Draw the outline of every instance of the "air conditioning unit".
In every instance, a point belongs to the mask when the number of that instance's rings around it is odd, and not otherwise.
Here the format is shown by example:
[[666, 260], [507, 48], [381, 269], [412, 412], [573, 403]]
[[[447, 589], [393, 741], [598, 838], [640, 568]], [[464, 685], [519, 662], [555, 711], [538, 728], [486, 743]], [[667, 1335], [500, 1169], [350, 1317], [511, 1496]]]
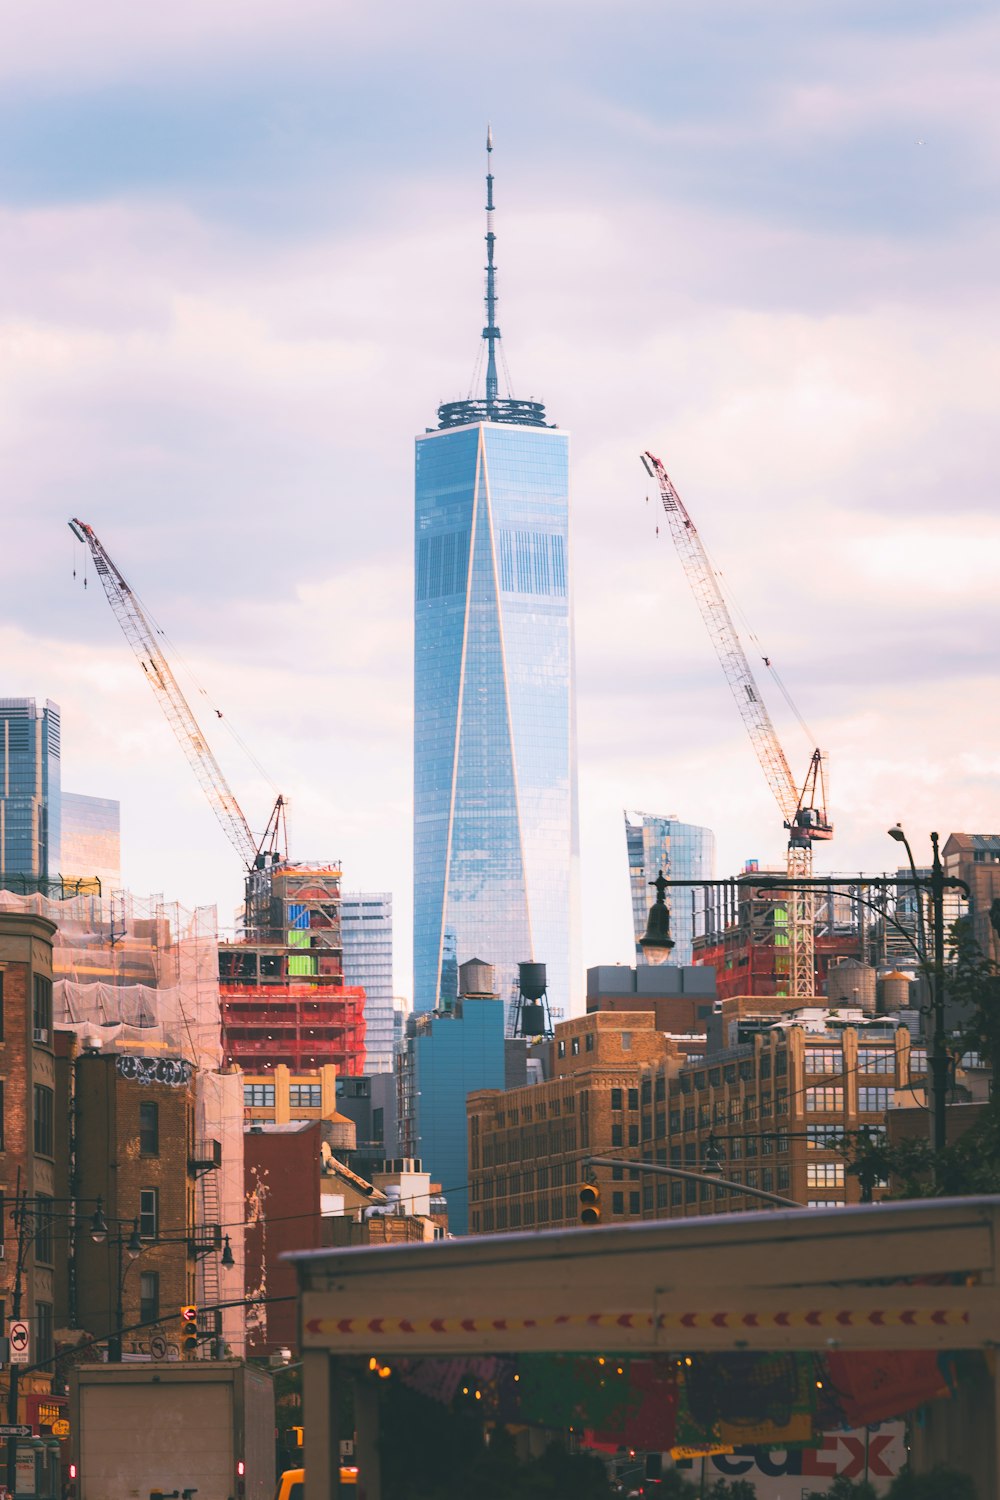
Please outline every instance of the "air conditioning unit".
[[5, 1246], [0, 1242], [0, 1261], [5, 1257]]
[[49, 1039], [49, 1030], [46, 1028], [40, 1028], [36, 1027], [33, 1031], [33, 1040], [35, 1044], [47, 1044]]

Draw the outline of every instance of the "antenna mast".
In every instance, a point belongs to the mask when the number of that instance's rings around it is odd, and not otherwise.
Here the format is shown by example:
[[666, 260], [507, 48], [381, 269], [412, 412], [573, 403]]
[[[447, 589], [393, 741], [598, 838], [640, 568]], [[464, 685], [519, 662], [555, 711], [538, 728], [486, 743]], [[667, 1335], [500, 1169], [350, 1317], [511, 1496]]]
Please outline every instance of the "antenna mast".
[[485, 238], [487, 248], [486, 285], [485, 301], [487, 320], [482, 336], [487, 341], [486, 402], [488, 418], [493, 419], [496, 413], [498, 394], [498, 382], [496, 358], [496, 344], [500, 337], [500, 330], [495, 321], [496, 297], [494, 254], [495, 235], [493, 227], [493, 175], [491, 169], [491, 159], [493, 148], [492, 127], [488, 125], [486, 148], [487, 152], [487, 197], [486, 212], [487, 232]]

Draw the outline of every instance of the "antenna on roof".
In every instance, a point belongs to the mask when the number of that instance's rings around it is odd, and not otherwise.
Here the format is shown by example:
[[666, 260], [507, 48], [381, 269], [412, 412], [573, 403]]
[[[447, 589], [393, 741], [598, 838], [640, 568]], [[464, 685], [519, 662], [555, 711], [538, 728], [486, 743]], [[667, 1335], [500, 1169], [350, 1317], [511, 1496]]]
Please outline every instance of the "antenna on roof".
[[496, 295], [494, 256], [495, 235], [493, 227], [493, 175], [491, 169], [491, 159], [493, 148], [492, 127], [488, 124], [486, 145], [487, 163], [486, 244], [487, 248], [486, 285], [486, 325], [483, 330], [483, 338], [487, 341], [486, 395], [487, 413], [491, 419], [495, 414], [498, 392], [498, 382], [496, 356], [496, 344], [500, 338], [500, 330], [495, 321]]

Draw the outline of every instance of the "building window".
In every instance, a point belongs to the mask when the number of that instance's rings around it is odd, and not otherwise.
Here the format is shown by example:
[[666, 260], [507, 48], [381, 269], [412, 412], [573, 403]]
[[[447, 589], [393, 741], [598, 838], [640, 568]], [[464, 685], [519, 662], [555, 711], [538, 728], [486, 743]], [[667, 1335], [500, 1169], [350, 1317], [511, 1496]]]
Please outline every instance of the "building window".
[[52, 1020], [52, 981], [42, 975], [35, 975], [33, 981], [33, 1026], [36, 1041], [48, 1042], [51, 1034]]
[[836, 1047], [816, 1046], [808, 1046], [805, 1052], [805, 1073], [810, 1074], [839, 1074], [842, 1070], [842, 1054], [840, 1049]]
[[918, 1074], [926, 1074], [928, 1066], [928, 1052], [926, 1047], [911, 1047], [909, 1055], [909, 1066], [911, 1075]]
[[139, 1195], [139, 1226], [140, 1238], [154, 1240], [158, 1237], [159, 1219], [159, 1191], [155, 1188], [142, 1188]]
[[0, 1040], [3, 1040], [4, 1034], [4, 970], [0, 967]]
[[51, 1360], [53, 1352], [53, 1308], [50, 1302], [35, 1301], [35, 1320], [37, 1344], [37, 1352], [34, 1356], [35, 1361], [43, 1365]]
[[[844, 1091], [842, 1087], [835, 1087], [829, 1086], [811, 1088], [805, 1091], [805, 1107], [807, 1112], [842, 1112], [844, 1107]], [[860, 1090], [859, 1094], [868, 1091]]]
[[628, 1128], [628, 1142], [629, 1146], [639, 1146], [639, 1126], [635, 1124], [630, 1124]]
[[275, 1089], [273, 1084], [244, 1084], [244, 1106], [255, 1108], [273, 1108], [275, 1103]]
[[883, 1074], [892, 1075], [895, 1071], [895, 1050], [886, 1048], [875, 1048], [863, 1047], [858, 1049], [858, 1072], [869, 1074]]
[[844, 1199], [826, 1199], [822, 1200], [809, 1200], [806, 1206], [809, 1208], [824, 1208], [841, 1207], [846, 1206]]
[[844, 1186], [845, 1178], [845, 1164], [841, 1162], [819, 1161], [812, 1160], [807, 1163], [807, 1186], [813, 1188], [831, 1188]]
[[620, 1032], [621, 1044], [622, 1051], [631, 1050], [632, 1044], [632, 1033], [629, 1031]]
[[144, 1325], [158, 1321], [160, 1316], [160, 1278], [158, 1272], [142, 1272], [140, 1276], [140, 1320]]
[[839, 1126], [825, 1125], [807, 1125], [807, 1150], [829, 1150], [834, 1149], [842, 1139], [842, 1133]]
[[291, 1108], [322, 1108], [322, 1086], [318, 1084], [292, 1084], [289, 1089], [289, 1103]]
[[36, 1261], [48, 1265], [53, 1264], [53, 1232], [51, 1206], [52, 1200], [50, 1195], [37, 1194], [35, 1211], [35, 1234], [34, 1249]]
[[615, 1165], [611, 1168], [612, 1181], [620, 1181], [624, 1180], [624, 1167]]
[[5, 1118], [4, 1105], [4, 1081], [0, 1079], [0, 1151], [5, 1150], [4, 1129], [4, 1122]]
[[46, 1086], [36, 1084], [33, 1089], [34, 1103], [34, 1150], [36, 1154], [52, 1157], [54, 1153], [53, 1098], [53, 1091]]
[[694, 1106], [685, 1106], [683, 1112], [683, 1128], [685, 1132], [695, 1128], [695, 1111]]
[[680, 1205], [682, 1201], [682, 1184], [679, 1180], [670, 1184], [670, 1199], [671, 1205]]
[[895, 1090], [889, 1087], [858, 1087], [858, 1112], [883, 1112], [892, 1107]]
[[[783, 1088], [776, 1091], [775, 1100], [775, 1113], [779, 1116], [788, 1114], [788, 1090]], [[779, 1054], [779, 1056], [784, 1056], [784, 1054]]]
[[561, 1038], [557, 1044], [557, 1054], [559, 1058], [565, 1058], [565, 1041]]
[[579, 1035], [574, 1035], [571, 1039], [571, 1054], [577, 1057], [580, 1053], [580, 1039]]
[[611, 1090], [611, 1102], [610, 1106], [613, 1111], [620, 1111], [623, 1107], [623, 1090], [614, 1086]]
[[639, 1214], [641, 1210], [640, 1201], [640, 1191], [631, 1191], [629, 1195], [629, 1210], [630, 1214]]
[[777, 1187], [779, 1192], [786, 1191], [790, 1188], [790, 1167], [787, 1165], [779, 1165], [777, 1169]]
[[612, 1192], [612, 1214], [622, 1214], [624, 1211], [624, 1194], [620, 1191]]
[[611, 1144], [615, 1147], [619, 1147], [623, 1145], [623, 1126], [619, 1123], [613, 1123], [611, 1127]]
[[591, 1053], [594, 1049], [594, 1036], [593, 1032], [587, 1032], [585, 1039], [585, 1050]]
[[146, 1101], [139, 1104], [139, 1126], [140, 1154], [144, 1156], [159, 1156], [159, 1126], [158, 1103]]

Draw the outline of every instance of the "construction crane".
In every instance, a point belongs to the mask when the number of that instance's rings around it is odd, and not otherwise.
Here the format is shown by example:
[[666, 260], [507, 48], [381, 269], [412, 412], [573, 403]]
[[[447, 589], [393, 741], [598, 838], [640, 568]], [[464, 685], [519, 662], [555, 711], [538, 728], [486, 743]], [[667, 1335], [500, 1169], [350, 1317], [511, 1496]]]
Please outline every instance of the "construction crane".
[[279, 795], [270, 814], [263, 838], [257, 841], [156, 639], [157, 631], [91, 526], [75, 518], [68, 523], [73, 534], [88, 547], [110, 605], [134, 653], [223, 830], [242, 859], [249, 875], [248, 893], [255, 884], [254, 876], [287, 858], [287, 834], [284, 799]]
[[649, 476], [657, 482], [671, 534], [704, 621], [756, 753], [789, 832], [787, 856], [791, 994], [797, 998], [810, 998], [815, 992], [815, 911], [813, 893], [790, 884], [812, 874], [812, 843], [830, 839], [834, 833], [826, 811], [825, 758], [820, 749], [814, 749], [801, 787], [796, 783], [744, 651], [717, 578], [699, 534], [662, 462], [648, 451], [640, 457]]

